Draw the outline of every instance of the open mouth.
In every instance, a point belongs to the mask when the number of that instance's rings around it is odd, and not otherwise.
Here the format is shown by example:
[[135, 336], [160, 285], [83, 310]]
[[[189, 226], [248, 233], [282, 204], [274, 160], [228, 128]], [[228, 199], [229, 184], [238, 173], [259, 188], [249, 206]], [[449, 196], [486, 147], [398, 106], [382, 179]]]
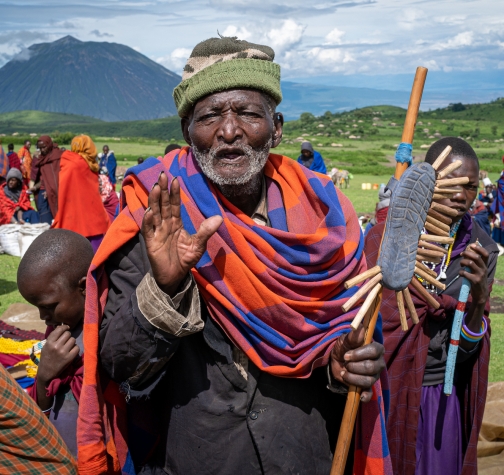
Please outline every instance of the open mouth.
[[232, 148], [224, 149], [219, 151], [216, 155], [216, 158], [225, 162], [234, 162], [238, 161], [244, 157], [246, 156], [244, 151], [242, 149], [236, 148]]

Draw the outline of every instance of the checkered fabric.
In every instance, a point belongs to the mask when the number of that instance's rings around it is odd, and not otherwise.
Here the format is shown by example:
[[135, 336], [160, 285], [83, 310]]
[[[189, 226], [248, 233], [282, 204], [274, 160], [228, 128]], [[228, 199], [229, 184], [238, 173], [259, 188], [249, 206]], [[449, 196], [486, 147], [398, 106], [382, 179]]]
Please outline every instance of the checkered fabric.
[[0, 364], [0, 473], [12, 475], [42, 475], [47, 474], [70, 475], [77, 474], [76, 463], [65, 444], [54, 427], [33, 401]]

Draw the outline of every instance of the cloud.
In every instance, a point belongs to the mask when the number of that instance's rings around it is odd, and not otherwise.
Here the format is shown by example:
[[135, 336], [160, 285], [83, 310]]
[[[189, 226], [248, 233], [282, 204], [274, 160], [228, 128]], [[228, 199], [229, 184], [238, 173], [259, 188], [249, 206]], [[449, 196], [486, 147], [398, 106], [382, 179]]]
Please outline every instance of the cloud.
[[273, 48], [277, 54], [280, 54], [288, 48], [292, 48], [300, 42], [306, 27], [291, 19], [287, 20], [284, 20], [280, 28], [274, 28], [266, 33], [266, 37], [269, 41], [269, 43]]
[[156, 59], [156, 61], [172, 71], [177, 73], [181, 73], [192, 51], [191, 49], [183, 48], [175, 48], [169, 55], [162, 57]]
[[341, 44], [342, 42], [342, 38], [345, 34], [345, 32], [338, 29], [339, 28], [335, 28], [329, 32], [325, 37], [327, 44], [335, 45], [337, 44]]
[[426, 18], [425, 13], [421, 10], [413, 8], [409, 8], [402, 11], [398, 17], [397, 26], [402, 29], [406, 30], [410, 30], [416, 27], [420, 22]]
[[17, 61], [21, 62], [23, 61], [27, 61], [33, 56], [34, 52], [28, 49], [23, 49], [17, 54], [13, 56], [11, 60], [13, 61]]
[[445, 42], [441, 42], [436, 44], [432, 47], [433, 50], [438, 51], [453, 49], [456, 49], [467, 46], [471, 46], [473, 43], [474, 33], [471, 31], [467, 31], [458, 34], [454, 37]]
[[230, 25], [226, 27], [226, 29], [222, 32], [222, 36], [231, 37], [238, 37], [238, 39], [243, 40], [248, 40], [252, 35], [252, 33], [245, 27], [241, 27], [239, 28], [233, 25]]
[[106, 32], [103, 32], [103, 33], [96, 29], [94, 30], [89, 33], [99, 38], [110, 37], [112, 37], [115, 36]]

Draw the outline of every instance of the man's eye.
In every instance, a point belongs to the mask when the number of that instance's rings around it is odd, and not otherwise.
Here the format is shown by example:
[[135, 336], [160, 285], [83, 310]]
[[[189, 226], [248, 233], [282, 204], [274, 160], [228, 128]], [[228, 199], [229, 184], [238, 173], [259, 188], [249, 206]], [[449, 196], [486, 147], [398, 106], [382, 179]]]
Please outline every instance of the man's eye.
[[213, 112], [211, 113], [210, 113], [200, 116], [197, 120], [201, 121], [206, 120], [217, 117], [217, 113]]

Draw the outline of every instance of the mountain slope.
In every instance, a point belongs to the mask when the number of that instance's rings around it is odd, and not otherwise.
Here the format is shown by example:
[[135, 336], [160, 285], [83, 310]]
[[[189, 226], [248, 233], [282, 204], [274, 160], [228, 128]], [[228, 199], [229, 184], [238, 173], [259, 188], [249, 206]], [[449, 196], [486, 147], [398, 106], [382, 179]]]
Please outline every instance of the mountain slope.
[[108, 121], [140, 120], [159, 118], [177, 114], [172, 97], [173, 88], [179, 83], [180, 77], [136, 51], [124, 45], [104, 42], [82, 42], [70, 36], [51, 43], [34, 44], [0, 68], [0, 112], [6, 112], [22, 110], [37, 110], [85, 115]]

